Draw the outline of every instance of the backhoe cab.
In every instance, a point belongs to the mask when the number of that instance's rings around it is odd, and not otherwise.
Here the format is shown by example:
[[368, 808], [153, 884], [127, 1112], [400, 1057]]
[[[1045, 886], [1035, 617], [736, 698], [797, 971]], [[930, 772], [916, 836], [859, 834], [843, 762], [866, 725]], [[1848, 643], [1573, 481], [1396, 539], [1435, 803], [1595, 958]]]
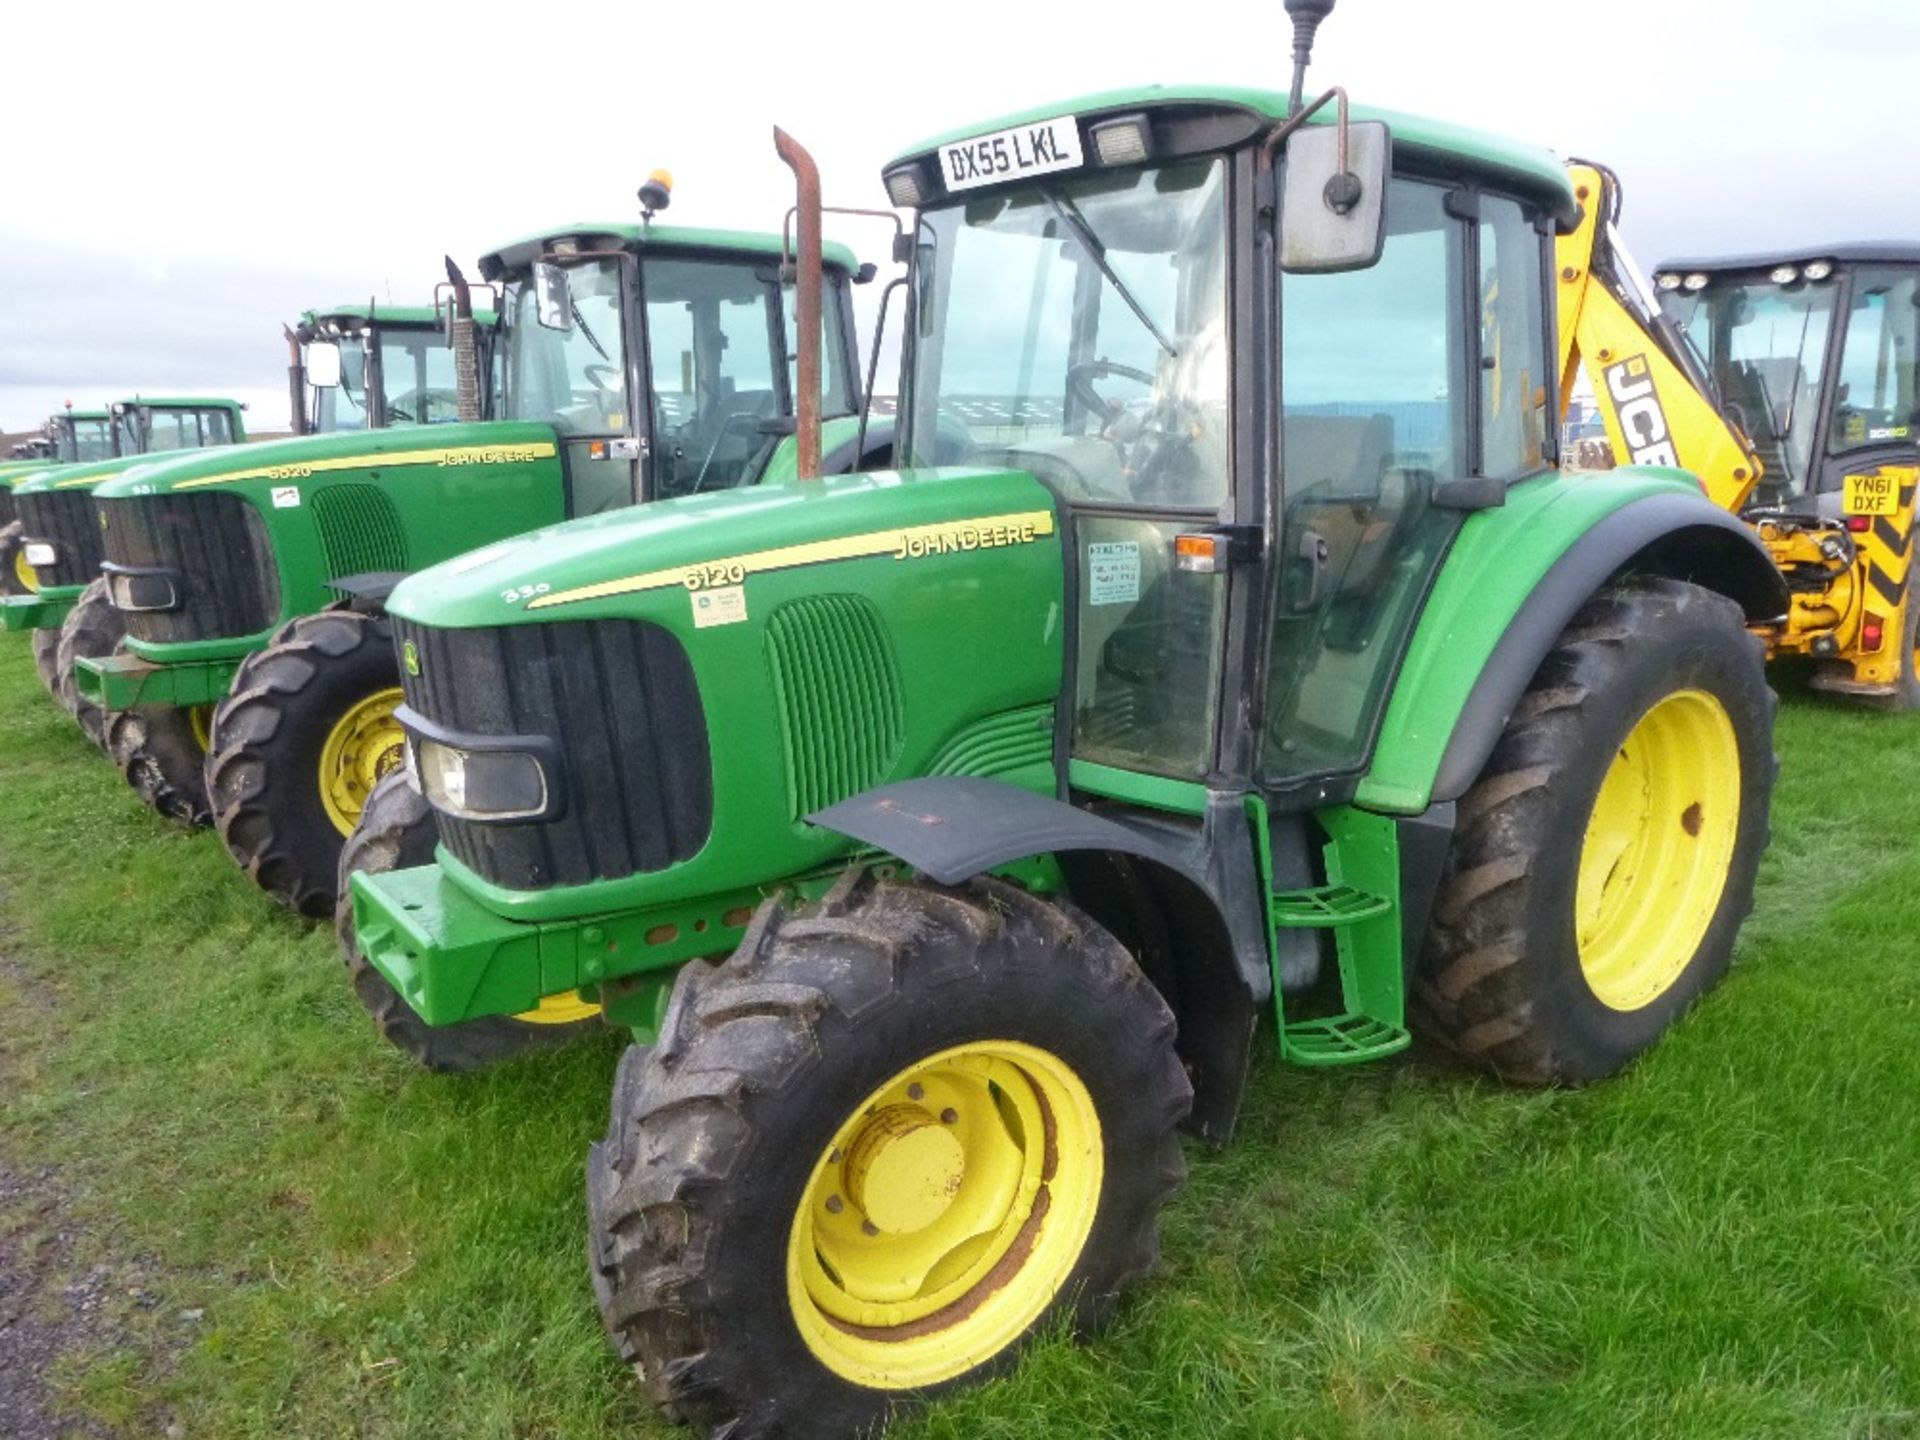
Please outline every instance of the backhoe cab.
[[[388, 1037], [430, 1065], [462, 1069], [553, 1038], [544, 1007], [594, 1004], [635, 1033], [587, 1179], [592, 1282], [610, 1333], [665, 1407], [718, 1433], [858, 1433], [904, 1404], [988, 1372], [1049, 1317], [1090, 1325], [1155, 1258], [1155, 1211], [1183, 1174], [1174, 1126], [1228, 1138], [1257, 1023], [1274, 1024], [1285, 1060], [1331, 1066], [1395, 1053], [1415, 1027], [1478, 1064], [1536, 1083], [1600, 1078], [1637, 1055], [1725, 971], [1764, 843], [1772, 773], [1770, 696], [1746, 626], [1786, 608], [1778, 578], [1748, 531], [1675, 470], [1630, 468], [1603, 485], [1555, 468], [1552, 235], [1579, 211], [1564, 169], [1543, 151], [1425, 120], [1245, 89], [1186, 87], [1106, 93], [977, 124], [908, 150], [884, 170], [890, 199], [913, 212], [897, 473], [807, 479], [564, 525], [421, 572], [393, 592], [410, 775], [383, 781], [342, 861], [352, 878], [341, 934], [356, 987]], [[799, 252], [818, 231], [810, 164], [781, 136], [800, 194]]]
[[1702, 358], [1714, 395], [1724, 412], [1750, 439], [1762, 473], [1740, 507], [1782, 570], [1794, 599], [1785, 623], [1766, 632], [1775, 652], [1809, 656], [1821, 662], [1811, 682], [1822, 688], [1881, 700], [1902, 709], [1920, 707], [1920, 606], [1913, 598], [1912, 539], [1920, 462], [1920, 247], [1876, 242], [1734, 258], [1676, 260], [1663, 265], [1654, 277], [1662, 308]]
[[[108, 586], [125, 642], [77, 658], [79, 688], [110, 717], [114, 753], [133, 787], [159, 812], [188, 823], [215, 823], [233, 856], [267, 893], [312, 916], [334, 912], [338, 855], [376, 781], [401, 765], [400, 667], [382, 602], [405, 573], [551, 524], [672, 496], [720, 492], [792, 472], [796, 341], [778, 236], [687, 228], [649, 221], [556, 227], [483, 256], [480, 276], [501, 292], [499, 328], [475, 324], [474, 418], [456, 419], [461, 382], [441, 331], [403, 330], [388, 311], [315, 315], [301, 361], [324, 433], [145, 468], [98, 492]], [[865, 273], [847, 249], [828, 249], [819, 403], [828, 418], [830, 469], [855, 468], [859, 390], [850, 289]], [[865, 439], [871, 452], [890, 454], [890, 425], [876, 425]], [[641, 198], [666, 203], [657, 179]]]

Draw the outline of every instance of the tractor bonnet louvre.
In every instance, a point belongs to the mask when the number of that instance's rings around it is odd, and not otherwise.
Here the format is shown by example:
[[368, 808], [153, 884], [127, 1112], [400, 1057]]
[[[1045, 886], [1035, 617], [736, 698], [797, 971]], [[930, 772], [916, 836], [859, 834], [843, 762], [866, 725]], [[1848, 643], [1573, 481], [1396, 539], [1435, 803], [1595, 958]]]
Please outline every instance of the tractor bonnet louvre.
[[870, 601], [854, 595], [825, 595], [793, 600], [775, 610], [766, 624], [768, 664], [779, 713], [787, 763], [790, 817], [797, 820], [881, 782], [898, 761], [904, 738], [904, 711], [897, 665], [880, 614]]
[[326, 557], [329, 577], [336, 578], [372, 572], [407, 571], [410, 567], [405, 539], [396, 510], [389, 496], [376, 485], [361, 483], [341, 483], [315, 489], [311, 496], [311, 510]]
[[1054, 708], [1050, 703], [994, 714], [976, 721], [947, 739], [925, 771], [932, 776], [960, 775], [999, 778], [1012, 776], [1035, 767], [1050, 774], [1052, 765]]
[[126, 567], [173, 570], [180, 603], [171, 610], [126, 613], [129, 635], [147, 644], [173, 644], [250, 636], [270, 628], [279, 618], [281, 598], [270, 538], [260, 511], [240, 495], [211, 492], [185, 495], [160, 495], [101, 500], [106, 561]]
[[82, 586], [97, 578], [102, 555], [101, 531], [96, 515], [94, 498], [90, 492], [76, 490], [39, 492], [16, 496], [24, 541], [51, 543], [57, 551], [53, 565], [38, 567], [42, 586]]
[[468, 734], [542, 736], [558, 745], [565, 807], [557, 819], [538, 823], [486, 824], [435, 814], [441, 840], [458, 859], [486, 880], [518, 891], [579, 884], [662, 870], [698, 854], [712, 830], [713, 780], [705, 714], [686, 649], [669, 630], [643, 621], [597, 620], [477, 629], [441, 629], [395, 620], [396, 640], [416, 656], [418, 673], [402, 674], [407, 705], [437, 725]]

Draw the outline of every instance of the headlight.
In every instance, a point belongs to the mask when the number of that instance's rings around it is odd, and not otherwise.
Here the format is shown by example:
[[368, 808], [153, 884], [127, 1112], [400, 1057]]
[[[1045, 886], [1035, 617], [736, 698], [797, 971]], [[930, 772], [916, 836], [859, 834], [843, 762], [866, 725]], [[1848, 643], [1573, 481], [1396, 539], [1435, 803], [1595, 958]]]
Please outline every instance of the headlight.
[[1800, 272], [1796, 266], [1790, 265], [1781, 265], [1773, 268], [1769, 273], [1768, 278], [1772, 283], [1783, 286], [1792, 284], [1799, 279]]
[[1709, 282], [1709, 278], [1705, 273], [1695, 272], [1687, 275], [1683, 282], [1685, 289], [1690, 292], [1695, 292], [1705, 289]]
[[1678, 274], [1671, 272], [1660, 272], [1655, 277], [1655, 284], [1660, 291], [1673, 291], [1679, 289], [1681, 285], [1681, 278]]
[[177, 590], [170, 574], [162, 572], [123, 571], [108, 569], [105, 573], [110, 601], [116, 609], [126, 612], [149, 612], [175, 609], [179, 602]]
[[57, 550], [53, 544], [46, 542], [30, 542], [24, 546], [23, 552], [25, 560], [29, 565], [39, 568], [51, 567], [57, 562]]
[[1804, 267], [1802, 272], [1807, 281], [1818, 282], [1827, 279], [1832, 273], [1834, 268], [1832, 262], [1825, 260], [1817, 260], [1807, 263]]
[[417, 766], [422, 790], [431, 805], [457, 818], [496, 822], [532, 819], [545, 815], [549, 807], [549, 786], [545, 767], [538, 756], [523, 751], [466, 749], [423, 738], [418, 741]]

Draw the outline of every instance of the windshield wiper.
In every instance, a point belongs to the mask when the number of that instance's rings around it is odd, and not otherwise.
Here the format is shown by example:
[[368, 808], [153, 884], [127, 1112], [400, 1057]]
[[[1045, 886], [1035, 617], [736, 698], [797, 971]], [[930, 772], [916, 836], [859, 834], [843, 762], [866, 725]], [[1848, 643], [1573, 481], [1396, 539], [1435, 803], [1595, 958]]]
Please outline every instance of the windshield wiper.
[[568, 280], [569, 305], [574, 323], [603, 360], [611, 364], [611, 357], [598, 340], [572, 296], [570, 280]]
[[1178, 350], [1154, 322], [1106, 259], [1106, 248], [1071, 202], [1041, 186], [1040, 193], [1064, 224], [1069, 228], [1105, 279], [1110, 283], [1135, 316], [1170, 357], [1177, 357]]

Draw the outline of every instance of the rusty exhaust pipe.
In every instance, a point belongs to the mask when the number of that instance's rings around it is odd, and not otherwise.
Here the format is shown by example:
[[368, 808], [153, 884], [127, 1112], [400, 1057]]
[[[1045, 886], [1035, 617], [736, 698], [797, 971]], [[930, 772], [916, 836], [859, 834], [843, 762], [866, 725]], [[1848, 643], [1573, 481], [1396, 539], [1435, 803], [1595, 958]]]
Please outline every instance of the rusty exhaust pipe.
[[283, 324], [283, 332], [289, 348], [289, 363], [288, 374], [291, 429], [296, 436], [312, 433], [311, 422], [306, 414], [306, 378], [301, 341], [294, 329]]
[[777, 126], [774, 130], [775, 148], [781, 160], [793, 171], [796, 185], [797, 255], [794, 264], [798, 340], [796, 412], [797, 476], [801, 481], [818, 480], [821, 475], [821, 430], [820, 377], [823, 285], [822, 268], [822, 197], [818, 167], [806, 148]]
[[452, 312], [449, 338], [455, 359], [457, 415], [461, 422], [478, 421], [481, 415], [478, 363], [470, 288], [462, 272], [451, 257], [443, 257], [452, 293]]

